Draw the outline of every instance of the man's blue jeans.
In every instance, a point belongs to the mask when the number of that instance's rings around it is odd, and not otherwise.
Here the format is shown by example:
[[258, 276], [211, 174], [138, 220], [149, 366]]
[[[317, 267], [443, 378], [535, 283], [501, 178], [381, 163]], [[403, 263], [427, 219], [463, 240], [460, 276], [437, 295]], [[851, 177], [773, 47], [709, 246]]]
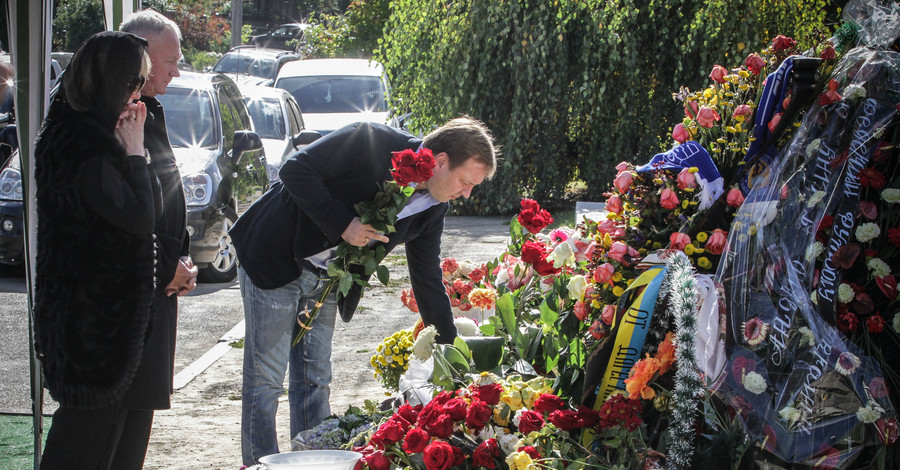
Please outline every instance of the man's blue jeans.
[[312, 310], [325, 284], [324, 275], [314, 269], [305, 269], [299, 278], [284, 286], [274, 289], [261, 289], [255, 286], [241, 267], [238, 272], [245, 313], [245, 334], [243, 370], [241, 440], [243, 464], [255, 465], [260, 457], [279, 452], [275, 422], [279, 398], [284, 392], [284, 378], [287, 367], [290, 362], [289, 391], [291, 437], [322, 422], [330, 414], [329, 395], [332, 376], [331, 363], [332, 341], [337, 307], [335, 293], [331, 294], [320, 309], [311, 329], [295, 347], [290, 346], [300, 328], [297, 321], [298, 313], [306, 308]]

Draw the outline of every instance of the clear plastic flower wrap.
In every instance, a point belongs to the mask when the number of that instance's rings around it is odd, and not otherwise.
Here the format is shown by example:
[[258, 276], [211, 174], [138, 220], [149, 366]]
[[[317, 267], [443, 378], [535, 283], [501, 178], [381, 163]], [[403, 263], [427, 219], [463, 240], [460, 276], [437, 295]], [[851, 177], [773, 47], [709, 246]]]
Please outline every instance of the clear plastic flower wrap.
[[[854, 237], [855, 227], [867, 222], [859, 217], [861, 176], [884, 136], [884, 131], [896, 118], [900, 95], [899, 54], [861, 47], [847, 52], [835, 74], [837, 101], [814, 102], [792, 140], [766, 170], [753, 176], [755, 182], [732, 226], [716, 278], [723, 285], [729, 325], [726, 336], [727, 362], [717, 389], [739, 416], [761, 451], [787, 462], [813, 464], [826, 461], [838, 468], [858, 465], [878, 452], [874, 444], [896, 437], [896, 414], [889, 393], [884, 392], [884, 361], [871, 356], [840, 328], [838, 291], [845, 271], [848, 247], [864, 243]], [[817, 250], [810, 249], [817, 241], [823, 220], [834, 220], [832, 229]]]

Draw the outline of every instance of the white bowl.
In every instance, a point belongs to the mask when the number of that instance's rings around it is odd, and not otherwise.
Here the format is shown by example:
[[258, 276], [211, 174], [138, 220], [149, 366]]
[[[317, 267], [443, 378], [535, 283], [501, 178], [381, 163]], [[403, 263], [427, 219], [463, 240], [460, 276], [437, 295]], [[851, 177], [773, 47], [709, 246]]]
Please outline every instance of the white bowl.
[[339, 450], [308, 450], [287, 452], [265, 456], [259, 459], [260, 463], [265, 465], [270, 470], [301, 470], [305, 469], [328, 470], [352, 470], [362, 454], [358, 452]]

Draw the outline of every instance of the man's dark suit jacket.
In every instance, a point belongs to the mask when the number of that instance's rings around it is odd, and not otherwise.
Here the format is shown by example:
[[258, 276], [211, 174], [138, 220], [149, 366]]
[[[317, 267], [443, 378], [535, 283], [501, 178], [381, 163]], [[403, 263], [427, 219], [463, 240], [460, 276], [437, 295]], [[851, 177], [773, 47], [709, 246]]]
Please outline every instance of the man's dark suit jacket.
[[[338, 245], [343, 232], [357, 214], [353, 207], [355, 203], [372, 200], [382, 183], [390, 178], [392, 152], [418, 148], [422, 140], [402, 131], [375, 123], [355, 123], [333, 132], [296, 153], [285, 162], [280, 172], [281, 180], [241, 216], [230, 231], [242, 267], [256, 286], [265, 289], [278, 288], [296, 279], [302, 272], [304, 259]], [[388, 253], [400, 243], [405, 243], [411, 282], [424, 324], [436, 326], [439, 342], [451, 342], [456, 335], [449, 301], [443, 285], [440, 264], [440, 245], [444, 219], [450, 204], [439, 203], [422, 212], [398, 221], [385, 248]], [[360, 300], [361, 290], [355, 286], [340, 304], [342, 318], [348, 322]]]

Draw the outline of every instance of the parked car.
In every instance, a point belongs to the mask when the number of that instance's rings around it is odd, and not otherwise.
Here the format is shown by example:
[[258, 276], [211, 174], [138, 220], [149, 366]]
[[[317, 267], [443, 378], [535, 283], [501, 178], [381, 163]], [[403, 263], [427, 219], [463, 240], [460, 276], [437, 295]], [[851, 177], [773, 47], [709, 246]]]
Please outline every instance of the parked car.
[[17, 151], [13, 151], [4, 161], [0, 161], [0, 275], [23, 273], [25, 259], [24, 242], [23, 193], [21, 173], [21, 166]]
[[244, 83], [268, 86], [272, 85], [279, 71], [286, 63], [300, 59], [299, 54], [291, 51], [263, 48], [257, 48], [253, 46], [237, 46], [229, 51], [212, 67], [212, 71], [229, 75], [238, 84]]
[[225, 75], [182, 72], [181, 76], [172, 80], [164, 94], [158, 97], [164, 107], [168, 132], [182, 178], [187, 207], [187, 223], [191, 242], [190, 253], [193, 261], [200, 270], [199, 280], [206, 282], [228, 282], [236, 278], [237, 258], [228, 231], [239, 215], [268, 189], [268, 181], [265, 156], [260, 138], [253, 128], [247, 108], [235, 83]]
[[287, 45], [288, 41], [299, 40], [301, 43], [305, 40], [303, 36], [305, 32], [311, 25], [306, 23], [291, 23], [280, 25], [266, 33], [258, 35], [252, 36], [250, 40], [250, 44], [259, 47], [294, 50], [294, 47]]
[[262, 141], [266, 156], [268, 176], [270, 184], [279, 180], [278, 172], [284, 160], [293, 153], [321, 137], [317, 131], [306, 130], [300, 109], [292, 95], [283, 89], [252, 85], [238, 84], [242, 93], [255, 129]]
[[276, 78], [274, 86], [288, 91], [294, 96], [301, 109], [308, 128], [318, 131], [323, 135], [353, 122], [366, 121], [392, 125], [399, 128], [398, 120], [392, 118], [388, 105], [388, 85], [381, 63], [364, 59], [308, 59], [288, 63], [281, 70]]

